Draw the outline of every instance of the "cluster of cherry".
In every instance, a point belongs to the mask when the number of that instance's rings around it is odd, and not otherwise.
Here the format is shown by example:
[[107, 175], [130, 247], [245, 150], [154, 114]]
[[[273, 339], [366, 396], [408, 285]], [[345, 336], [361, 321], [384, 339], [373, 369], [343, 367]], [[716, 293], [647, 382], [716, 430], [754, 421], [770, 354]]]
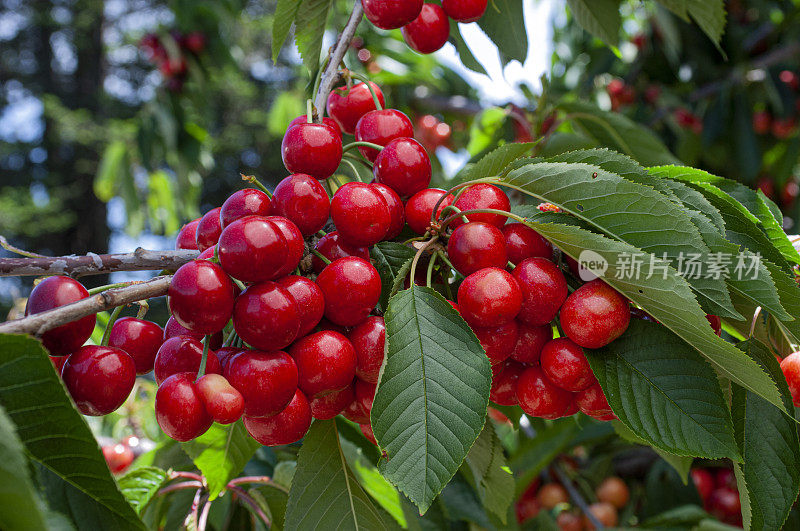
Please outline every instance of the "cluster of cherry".
[[158, 67], [166, 83], [166, 87], [171, 91], [178, 92], [182, 89], [188, 74], [188, 66], [187, 55], [199, 56], [206, 49], [206, 36], [201, 32], [192, 32], [184, 34], [173, 30], [166, 38], [150, 32], [140, 40], [140, 46], [148, 60]]
[[735, 474], [731, 469], [725, 468], [692, 468], [691, 477], [706, 511], [713, 515], [726, 524], [742, 527], [742, 510]]

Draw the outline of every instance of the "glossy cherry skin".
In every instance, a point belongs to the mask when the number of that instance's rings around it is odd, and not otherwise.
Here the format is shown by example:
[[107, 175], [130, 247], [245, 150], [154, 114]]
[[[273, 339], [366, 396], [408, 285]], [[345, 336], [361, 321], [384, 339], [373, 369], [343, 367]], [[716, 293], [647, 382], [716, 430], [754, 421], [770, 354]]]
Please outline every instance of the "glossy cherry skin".
[[110, 471], [114, 474], [118, 474], [124, 471], [128, 468], [135, 458], [135, 456], [131, 448], [126, 445], [121, 443], [105, 445], [101, 449], [104, 457], [109, 467]]
[[582, 349], [568, 338], [557, 338], [545, 345], [541, 353], [541, 367], [547, 377], [551, 382], [565, 390], [573, 392], [580, 392], [597, 382]]
[[517, 319], [529, 325], [545, 325], [553, 320], [569, 294], [566, 280], [562, 272], [554, 263], [542, 258], [531, 258], [523, 261], [515, 268], [512, 274], [522, 290], [523, 298], [522, 308]]
[[289, 254], [290, 245], [280, 227], [270, 220], [262, 216], [248, 216], [235, 221], [227, 226], [223, 231], [218, 244], [218, 251], [220, 264], [227, 274], [244, 282], [259, 282], [272, 279], [284, 268]]
[[355, 399], [354, 386], [351, 384], [342, 389], [309, 399], [309, 404], [311, 408], [313, 418], [321, 420], [325, 420], [333, 418], [344, 411]]
[[303, 123], [287, 129], [282, 142], [282, 156], [285, 167], [290, 173], [304, 173], [321, 180], [326, 179], [334, 174], [342, 160], [342, 142], [340, 132], [328, 125]]
[[630, 499], [630, 492], [628, 487], [622, 479], [618, 477], [613, 476], [605, 479], [596, 489], [596, 494], [599, 501], [608, 503], [614, 506], [618, 509], [624, 508]]
[[196, 239], [198, 250], [203, 251], [216, 245], [222, 230], [220, 218], [220, 214], [221, 208], [215, 208], [204, 215], [197, 226], [196, 231]]
[[[428, 188], [414, 194], [406, 203], [405, 211], [406, 217], [406, 221], [412, 231], [418, 234], [424, 234], [431, 223], [431, 214], [436, 204], [442, 196], [446, 194], [445, 190], [434, 188]], [[451, 204], [453, 199], [452, 194], [448, 194], [441, 202], [437, 210], [436, 218], [439, 218], [443, 209]]]
[[305, 277], [295, 275], [291, 275], [278, 280], [277, 284], [285, 289], [290, 294], [297, 304], [300, 328], [296, 337], [304, 337], [314, 329], [320, 322], [324, 314], [325, 303], [323, 293], [317, 284]]
[[272, 200], [271, 209], [271, 214], [282, 216], [293, 222], [305, 237], [311, 235], [322, 229], [329, 218], [330, 208], [330, 201], [324, 189], [316, 179], [308, 175], [302, 174], [294, 174], [282, 180], [275, 189]]
[[409, 47], [422, 54], [430, 54], [440, 49], [446, 44], [450, 34], [450, 26], [448, 18], [441, 6], [434, 4], [426, 3], [418, 17], [413, 21], [402, 28], [402, 34]]
[[461, 274], [467, 276], [481, 269], [488, 267], [504, 268], [508, 262], [504, 237], [501, 231], [496, 227], [487, 223], [479, 222], [471, 222], [460, 226], [453, 232], [448, 241], [447, 248], [448, 256], [455, 267]]
[[219, 362], [221, 369], [220, 374], [224, 374], [227, 369], [227, 365], [229, 361], [233, 358], [233, 356], [247, 349], [235, 347], [223, 347], [215, 351], [216, 356]]
[[522, 305], [522, 292], [517, 282], [511, 274], [499, 268], [486, 268], [469, 275], [462, 283], [458, 290], [458, 302], [461, 314], [470, 325], [487, 327], [498, 326], [507, 323], [515, 318], [519, 312]]
[[50, 360], [53, 365], [56, 372], [60, 378], [63, 368], [63, 367], [67, 360], [69, 356], [48, 356]]
[[356, 376], [360, 379], [370, 383], [377, 383], [381, 367], [384, 361], [386, 344], [385, 333], [385, 325], [383, 317], [377, 316], [371, 316], [351, 330], [348, 337], [354, 347], [357, 359], [356, 370]]
[[293, 360], [287, 353], [280, 351], [267, 352], [259, 351], [242, 351], [231, 358], [228, 362], [225, 376], [230, 384], [240, 392], [244, 398], [245, 404], [244, 415], [250, 417], [264, 417], [274, 415], [283, 410], [292, 399], [298, 386], [298, 369]]
[[423, 0], [362, 0], [362, 4], [366, 16], [371, 23], [379, 28], [387, 30], [401, 28], [415, 19], [421, 12], [423, 5]]
[[[163, 342], [170, 338], [180, 336], [186, 336], [194, 338], [199, 341], [204, 338], [204, 334], [190, 330], [179, 323], [171, 316], [164, 327]], [[212, 335], [210, 347], [213, 351], [222, 346], [222, 332], [217, 333]]]
[[402, 197], [409, 197], [427, 188], [430, 184], [432, 176], [432, 168], [430, 159], [424, 147], [414, 139], [405, 137], [395, 139], [388, 143], [375, 160], [373, 171], [376, 182], [386, 185], [395, 191]]
[[321, 272], [316, 281], [324, 294], [325, 302], [325, 317], [334, 323], [343, 326], [355, 326], [366, 319], [379, 300], [381, 292], [381, 281], [378, 272], [370, 262], [356, 257], [346, 257], [334, 261]]
[[231, 424], [240, 419], [244, 411], [244, 398], [224, 377], [218, 374], [206, 374], [195, 383], [197, 390], [207, 411], [214, 421], [223, 424]]
[[573, 394], [558, 387], [548, 380], [540, 367], [533, 366], [526, 369], [519, 377], [517, 385], [517, 397], [519, 405], [526, 414], [547, 419], [555, 419], [564, 416], [568, 411], [573, 399]]
[[[332, 261], [350, 256], [358, 257], [368, 261], [370, 258], [369, 249], [366, 247], [361, 247], [351, 246], [344, 242], [337, 231], [332, 231], [319, 239], [315, 245], [314, 249], [327, 258]], [[328, 265], [315, 255], [312, 260], [312, 267], [316, 273], [320, 273]]]
[[266, 216], [265, 219], [275, 224], [283, 235], [287, 243], [287, 251], [285, 260], [283, 266], [273, 275], [273, 279], [278, 279], [284, 277], [294, 271], [298, 266], [305, 250], [305, 245], [303, 236], [298, 227], [292, 222], [286, 218], [281, 216]]
[[[157, 353], [154, 365], [154, 374], [157, 384], [161, 383], [174, 374], [185, 372], [192, 372], [197, 375], [202, 359], [203, 345], [199, 340], [184, 336], [177, 336], [169, 339], [162, 344]], [[206, 373], [221, 374], [221, 368], [218, 359], [213, 351], [209, 351], [206, 366]]]
[[505, 237], [508, 260], [516, 265], [528, 258], [539, 257], [547, 259], [552, 259], [553, 255], [553, 250], [549, 242], [535, 231], [529, 227], [521, 223], [510, 223], [502, 227], [502, 231]]
[[352, 344], [344, 335], [331, 331], [321, 331], [305, 337], [295, 342], [289, 351], [297, 366], [299, 382], [298, 386], [306, 396], [313, 397], [345, 388], [352, 382], [356, 372], [356, 354]]
[[62, 379], [78, 409], [85, 415], [100, 416], [113, 412], [123, 404], [132, 390], [136, 377], [135, 364], [128, 354], [118, 348], [101, 346], [83, 346], [76, 351], [67, 359], [62, 371]]
[[194, 381], [196, 374], [189, 372], [185, 372], [171, 376], [160, 385], [156, 393], [155, 404], [156, 419], [163, 432], [171, 438], [180, 442], [185, 442], [195, 439], [207, 431], [213, 423], [211, 415], [207, 412]]
[[[73, 303], [88, 297], [89, 293], [84, 286], [77, 281], [65, 276], [51, 276], [38, 283], [31, 292], [26, 305], [25, 316], [32, 315]], [[90, 315], [45, 332], [42, 337], [42, 342], [52, 356], [68, 355], [80, 348], [90, 337], [94, 329], [96, 321], [96, 315]]]
[[781, 369], [786, 379], [795, 406], [800, 407], [800, 352], [796, 352], [791, 354], [781, 361], [780, 364]]
[[197, 226], [199, 225], [201, 218], [198, 218], [184, 225], [179, 232], [176, 239], [176, 249], [194, 250], [198, 250], [198, 246], [196, 240], [196, 236]]
[[721, 336], [721, 331], [722, 327], [721, 318], [718, 316], [708, 314], [706, 317], [710, 324], [716, 335]]
[[375, 437], [370, 423], [365, 423], [359, 425], [363, 435], [373, 444], [377, 446], [377, 441]]
[[714, 484], [714, 479], [711, 473], [707, 469], [695, 468], [690, 471], [692, 480], [697, 490], [703, 504], [705, 504], [715, 487]]
[[[365, 83], [353, 84], [349, 89], [345, 86], [334, 89], [329, 96], [327, 104], [328, 115], [336, 122], [343, 132], [353, 135], [358, 121], [365, 113], [377, 110], [369, 86]], [[382, 108], [385, 104], [384, 95], [377, 84], [369, 82]]]
[[629, 303], [624, 297], [600, 279], [596, 279], [583, 285], [570, 295], [564, 303], [559, 316], [565, 335], [584, 348], [600, 348], [610, 343], [624, 333], [628, 326], [630, 321]]
[[737, 482], [735, 474], [732, 469], [725, 468], [717, 469], [714, 480], [716, 488], [728, 487], [733, 489], [737, 489]]
[[[359, 141], [368, 142], [383, 146], [387, 145], [394, 139], [406, 137], [410, 138], [414, 135], [413, 124], [406, 114], [394, 109], [370, 111], [360, 118], [356, 126], [355, 138]], [[379, 154], [377, 150], [360, 146], [359, 150], [369, 161], [374, 162]]]
[[168, 303], [171, 314], [179, 324], [196, 332], [204, 334], [213, 334], [222, 330], [230, 318], [233, 310], [234, 286], [230, 279], [220, 266], [205, 260], [195, 260], [180, 267], [173, 276], [168, 292]]
[[504, 363], [497, 365], [497, 373], [493, 375], [492, 385], [490, 395], [490, 400], [498, 405], [511, 406], [517, 405], [517, 396], [516, 398], [517, 385], [520, 374], [525, 371], [525, 366], [515, 361], [507, 361]]
[[377, 387], [376, 385], [359, 379], [356, 379], [354, 383], [355, 398], [359, 405], [361, 410], [366, 412], [367, 416], [371, 414], [372, 407]]
[[[295, 126], [308, 123], [308, 116], [304, 114], [297, 117], [291, 121], [287, 127], [287, 130]], [[331, 128], [341, 134], [341, 130], [337, 122], [331, 118], [325, 117], [323, 120], [323, 124]]]
[[153, 370], [156, 355], [163, 341], [163, 329], [154, 322], [128, 317], [116, 320], [109, 335], [108, 346], [120, 348], [130, 356], [135, 364], [137, 374], [142, 375], [146, 374]]
[[449, 18], [461, 23], [468, 23], [478, 21], [483, 15], [487, 8], [488, 0], [442, 0], [442, 7]]
[[512, 353], [511, 358], [521, 363], [534, 364], [539, 362], [542, 350], [547, 343], [553, 339], [553, 330], [550, 324], [535, 326], [519, 323], [519, 332], [517, 342]]
[[278, 414], [264, 418], [244, 417], [244, 425], [250, 436], [263, 445], [270, 446], [287, 445], [298, 441], [304, 437], [308, 430], [312, 421], [311, 409], [307, 399], [301, 391], [297, 390], [289, 404]]
[[390, 224], [386, 234], [384, 235], [383, 240], [388, 241], [393, 239], [399, 235], [405, 226], [405, 214], [404, 205], [399, 196], [394, 190], [380, 183], [372, 183], [369, 186], [377, 191], [383, 198], [386, 202], [390, 216]]
[[235, 330], [244, 342], [258, 349], [265, 350], [272, 350], [285, 348], [297, 338], [300, 327], [300, 311], [295, 300], [287, 290], [274, 282], [265, 282], [249, 286], [236, 300], [233, 315], [233, 322]]
[[[478, 209], [492, 209], [510, 212], [510, 202], [507, 195], [499, 188], [490, 184], [481, 183], [470, 186], [457, 198], [453, 204], [462, 211]], [[500, 214], [484, 213], [466, 215], [468, 221], [475, 222], [484, 222], [501, 229], [505, 224], [508, 218]], [[459, 217], [450, 225], [455, 228], [464, 223]]]
[[250, 188], [246, 188], [235, 192], [230, 196], [226, 200], [221, 207], [219, 216], [221, 226], [223, 229], [238, 219], [252, 215], [266, 216], [270, 214], [271, 206], [271, 201], [268, 195], [260, 190]]
[[369, 247], [383, 240], [389, 229], [392, 222], [387, 202], [376, 189], [367, 184], [359, 182], [348, 182], [337, 190], [331, 201], [331, 218], [336, 226], [340, 238], [347, 244], [354, 246]]
[[724, 522], [732, 523], [736, 522], [741, 513], [741, 503], [738, 491], [729, 487], [723, 487], [714, 489], [708, 499], [708, 511], [715, 516]]
[[479, 340], [493, 366], [504, 361], [510, 357], [517, 343], [519, 332], [517, 321], [513, 320], [495, 327], [473, 327], [473, 331]]
[[340, 413], [347, 419], [358, 424], [370, 423], [370, 411], [365, 410], [360, 401], [355, 399]]
[[599, 384], [596, 383], [575, 395], [575, 400], [581, 412], [592, 417], [603, 417], [612, 413], [611, 408]]

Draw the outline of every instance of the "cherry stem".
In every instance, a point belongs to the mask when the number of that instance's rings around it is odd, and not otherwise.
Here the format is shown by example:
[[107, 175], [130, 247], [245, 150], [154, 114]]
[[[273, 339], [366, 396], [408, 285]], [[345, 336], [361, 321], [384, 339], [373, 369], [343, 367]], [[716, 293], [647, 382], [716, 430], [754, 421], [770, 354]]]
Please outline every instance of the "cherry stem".
[[101, 346], [107, 346], [110, 339], [110, 334], [114, 324], [117, 320], [124, 307], [125, 306], [117, 306], [112, 312], [106, 326], [101, 342]]
[[436, 261], [439, 256], [439, 252], [434, 253], [429, 261], [426, 277], [426, 285], [428, 288], [432, 288], [432, 275], [433, 271]]
[[[443, 208], [441, 212], [438, 214], [441, 216], [445, 215], [448, 211], [452, 211], [457, 214], [461, 214], [461, 210], [457, 207], [451, 204]], [[461, 216], [462, 220], [465, 224], [469, 222], [469, 219], [465, 216]]]
[[321, 230], [317, 231], [316, 235], [321, 238], [327, 235], [327, 231], [326, 233], [324, 230]]
[[354, 78], [360, 80], [365, 83], [372, 96], [374, 104], [375, 104], [376, 110], [383, 110], [383, 106], [381, 105], [376, 93], [369, 79], [365, 76], [361, 74], [351, 72], [350, 75]]
[[501, 215], [522, 223], [525, 223], [525, 218], [509, 212], [497, 209], [470, 209], [450, 216], [441, 223], [441, 232], [445, 231], [447, 227], [451, 222], [459, 217], [474, 214], [484, 213]]
[[459, 192], [454, 196], [453, 203], [461, 193], [463, 189], [473, 185], [488, 182], [496, 183], [497, 179], [494, 177], [488, 177], [490, 178], [477, 179], [456, 185], [447, 190], [445, 194], [442, 195], [436, 203], [431, 213], [431, 224], [436, 220], [436, 215], [441, 204], [447, 196], [458, 190]]
[[203, 352], [195, 383], [205, 375], [206, 368], [209, 351], [209, 347], [212, 335], [206, 335], [203, 339]]
[[228, 489], [233, 492], [243, 501], [252, 508], [252, 509], [265, 524], [269, 527], [270, 525], [270, 520], [260, 507], [256, 501], [243, 489], [239, 487], [233, 486]]
[[231, 330], [230, 334], [228, 336], [223, 344], [223, 347], [227, 347], [231, 346], [238, 336], [238, 335], [235, 330]]
[[149, 304], [147, 300], [141, 300], [143, 301], [138, 301], [139, 309], [136, 318], [142, 320], [146, 315], [149, 309]]
[[437, 235], [427, 242], [418, 250], [413, 259], [410, 271], [410, 284], [413, 288], [415, 276], [416, 267], [421, 256], [426, 250], [438, 241], [439, 237]]
[[453, 297], [452, 289], [450, 283], [450, 277], [453, 271], [454, 272], [459, 275], [460, 275], [452, 266], [452, 265], [447, 258], [445, 253], [441, 251], [437, 251], [436, 253], [441, 260], [445, 263], [448, 268], [447, 274], [444, 278], [444, 285], [447, 296], [448, 299], [452, 301]]
[[345, 153], [352, 149], [359, 147], [364, 147], [374, 149], [378, 151], [382, 151], [385, 147], [374, 143], [361, 141], [356, 141], [351, 143], [350, 143], [343, 147], [343, 153]]
[[355, 179], [360, 182], [363, 182], [357, 169], [353, 163], [349, 160], [347, 158], [343, 158], [342, 163], [346, 164], [351, 170]]
[[202, 476], [198, 474], [192, 472], [174, 471], [174, 470], [169, 472], [168, 476], [170, 481], [171, 480], [179, 478], [183, 478], [190, 479], [198, 481], [202, 483], [204, 480]]
[[344, 158], [349, 159], [362, 164], [371, 171], [373, 171], [374, 167], [373, 163], [369, 162], [369, 161], [362, 158], [349, 153], [344, 154]]
[[115, 289], [129, 286], [134, 282], [124, 282], [122, 283], [118, 283], [101, 286], [87, 290], [90, 296], [112, 289]]
[[577, 507], [581, 509], [584, 514], [590, 521], [596, 529], [600, 530], [605, 529], [605, 527], [592, 512], [584, 499], [575, 487], [571, 480], [563, 469], [558, 461], [553, 463], [552, 467], [560, 483], [562, 484]]
[[211, 505], [211, 501], [209, 500], [204, 504], [197, 523], [197, 531], [205, 531], [210, 510]]
[[332, 175], [331, 175], [329, 179], [332, 180], [336, 184], [337, 190], [343, 186], [341, 185], [343, 185], [339, 179], [338, 175], [334, 174]]
[[243, 181], [249, 182], [249, 183], [257, 188], [263, 192], [272, 200], [272, 194], [266, 186], [262, 183], [254, 176], [247, 176], [243, 174], [240, 174]]
[[157, 492], [156, 496], [161, 496], [169, 493], [178, 491], [183, 490], [203, 488], [203, 484], [199, 481], [194, 480], [174, 484], [168, 486], [161, 489]]
[[307, 117], [307, 123], [310, 123], [309, 124], [314, 122], [313, 109], [313, 104], [311, 99], [308, 99], [306, 103], [307, 105], [306, 113]]
[[241, 291], [244, 291], [248, 288], [247, 287], [244, 283], [239, 280], [232, 277], [230, 277], [231, 279]]
[[328, 266], [331, 262], [331, 260], [326, 257], [319, 252], [319, 251], [315, 249], [311, 249], [310, 252], [318, 258], [322, 260]]
[[29, 258], [47, 258], [46, 256], [25, 250], [14, 246], [9, 243], [5, 237], [0, 236], [0, 247], [10, 252]]
[[452, 270], [458, 276], [463, 276], [455, 267], [451, 262], [444, 252], [440, 252], [438, 253], [440, 257]]
[[751, 321], [751, 325], [749, 330], [748, 339], [752, 337], [754, 333], [757, 322], [762, 309], [759, 305], [755, 310], [753, 317]]

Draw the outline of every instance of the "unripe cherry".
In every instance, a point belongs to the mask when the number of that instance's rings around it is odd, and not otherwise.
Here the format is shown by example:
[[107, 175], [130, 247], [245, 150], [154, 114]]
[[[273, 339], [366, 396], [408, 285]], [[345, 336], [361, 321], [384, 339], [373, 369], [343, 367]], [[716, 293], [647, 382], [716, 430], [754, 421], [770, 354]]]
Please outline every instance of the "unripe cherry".
[[800, 407], [800, 352], [794, 352], [780, 362], [780, 367], [785, 377], [795, 406]]

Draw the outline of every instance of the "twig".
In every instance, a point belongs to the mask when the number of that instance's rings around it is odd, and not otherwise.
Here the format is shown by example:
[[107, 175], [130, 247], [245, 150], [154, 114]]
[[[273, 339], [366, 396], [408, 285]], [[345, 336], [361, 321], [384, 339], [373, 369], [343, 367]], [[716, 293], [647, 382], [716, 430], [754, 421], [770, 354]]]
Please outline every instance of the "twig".
[[9, 251], [16, 254], [27, 257], [44, 257], [44, 255], [37, 254], [14, 246], [8, 242], [6, 238], [0, 235], [0, 247]]
[[589, 519], [596, 529], [601, 530], [606, 528], [591, 512], [589, 506], [575, 487], [571, 480], [563, 470], [560, 464], [557, 461], [553, 463], [552, 468], [559, 481], [567, 491], [575, 505], [577, 505], [588, 519]]
[[229, 489], [233, 492], [243, 501], [252, 508], [252, 509], [264, 523], [268, 526], [271, 524], [269, 518], [263, 511], [256, 501], [245, 491], [241, 487], [230, 486]]

